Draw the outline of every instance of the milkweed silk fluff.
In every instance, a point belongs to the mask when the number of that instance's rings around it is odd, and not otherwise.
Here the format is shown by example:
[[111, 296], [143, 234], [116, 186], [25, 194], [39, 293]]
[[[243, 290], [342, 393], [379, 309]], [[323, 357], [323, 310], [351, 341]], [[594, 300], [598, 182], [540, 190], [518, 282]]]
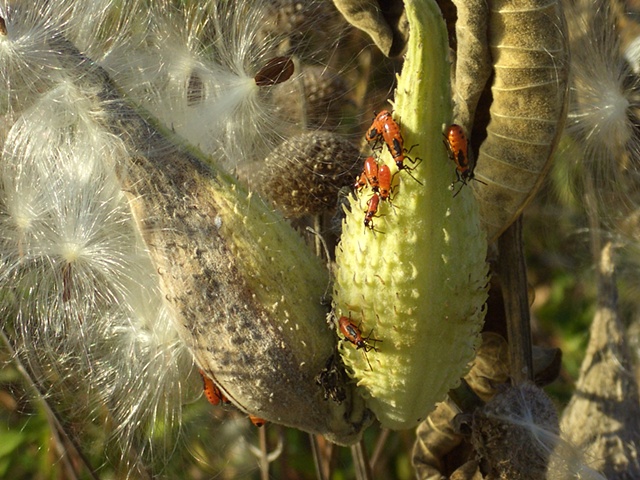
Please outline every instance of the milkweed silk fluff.
[[[64, 35], [107, 69], [125, 96], [231, 171], [240, 163], [264, 158], [271, 148], [304, 125], [302, 116], [287, 121], [271, 99], [273, 91], [257, 87], [252, 77], [267, 60], [283, 53], [284, 39], [263, 28], [265, 8], [273, 2], [183, 2], [183, 9], [168, 1], [0, 1], [0, 16], [6, 23], [6, 34], [0, 34], [0, 140], [2, 144], [0, 171], [0, 323], [37, 382], [54, 398], [65, 398], [64, 410], [93, 418], [100, 414], [114, 429], [123, 458], [131, 454], [130, 447], [141, 454], [148, 453], [154, 435], [166, 442], [172, 427], [180, 424], [182, 404], [195, 397], [191, 356], [179, 339], [162, 304], [157, 277], [142, 240], [133, 225], [129, 208], [113, 170], [118, 158], [127, 154], [123, 141], [105, 130], [103, 106], [81, 76], [67, 70], [47, 42], [56, 35]], [[290, 89], [292, 103], [298, 101], [298, 81], [277, 88]]]
[[[305, 123], [301, 75], [295, 72], [293, 80], [268, 88], [257, 87], [254, 77], [267, 61], [279, 55], [291, 55], [300, 60], [286, 28], [272, 28], [278, 2], [229, 2], [223, 1], [185, 2], [184, 8], [176, 9], [171, 1], [161, 0], [146, 6], [150, 21], [142, 25], [136, 22], [121, 24], [124, 30], [111, 42], [101, 62], [121, 89], [168, 128], [174, 131], [213, 159], [214, 163], [231, 170], [238, 166], [264, 159], [281, 140], [300, 132]], [[323, 2], [307, 2], [300, 4], [312, 14], [322, 10]], [[316, 51], [306, 45], [305, 58], [317, 61]], [[275, 98], [287, 98], [286, 111]], [[331, 30], [333, 26], [328, 19], [322, 27]], [[333, 47], [324, 43], [322, 47], [329, 50]], [[334, 37], [339, 39], [339, 30]]]
[[[1, 310], [5, 331], [14, 331], [15, 346], [22, 361], [29, 366], [34, 378], [52, 397], [66, 399], [63, 408], [88, 413], [104, 405], [108, 408], [124, 450], [128, 449], [136, 437], [152, 437], [154, 420], [169, 421], [179, 416], [185, 382], [190, 373], [190, 360], [163, 310], [151, 264], [132, 224], [128, 207], [111, 168], [117, 156], [125, 154], [121, 140], [102, 130], [100, 108], [91, 102], [77, 79], [69, 77], [52, 60], [51, 68], [40, 71], [36, 68], [20, 71], [22, 86], [37, 86], [30, 94], [32, 98], [26, 109], [19, 103], [5, 112], [7, 132], [2, 152], [0, 194], [0, 221], [2, 225], [0, 287], [2, 294]], [[9, 42], [13, 24], [19, 25], [24, 17], [7, 15]], [[48, 52], [43, 34], [43, 44], [30, 44], [31, 51]], [[29, 65], [32, 59], [11, 58], [17, 65]], [[152, 389], [147, 385], [149, 373], [155, 373]], [[9, 71], [8, 94], [12, 94], [12, 77]]]
[[573, 141], [577, 149], [572, 156], [575, 171], [573, 187], [580, 198], [586, 177], [593, 181], [605, 218], [626, 203], [628, 192], [635, 190], [634, 184], [638, 181], [638, 159], [640, 155], [640, 138], [637, 132], [637, 116], [640, 82], [638, 77], [624, 58], [621, 51], [621, 41], [614, 12], [607, 2], [576, 2], [566, 9], [569, 24], [572, 55], [572, 81], [571, 98], [566, 132]]

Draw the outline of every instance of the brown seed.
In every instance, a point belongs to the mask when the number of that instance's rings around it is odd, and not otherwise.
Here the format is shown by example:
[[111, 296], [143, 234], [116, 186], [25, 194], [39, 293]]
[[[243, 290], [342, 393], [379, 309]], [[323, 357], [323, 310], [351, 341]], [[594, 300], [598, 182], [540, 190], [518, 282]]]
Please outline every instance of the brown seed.
[[276, 57], [268, 61], [264, 67], [258, 72], [254, 78], [257, 85], [261, 87], [264, 86], [270, 86], [285, 82], [287, 80], [294, 74], [294, 64], [290, 57], [282, 57]]
[[6, 23], [3, 17], [0, 17], [0, 35], [5, 36], [7, 35]]

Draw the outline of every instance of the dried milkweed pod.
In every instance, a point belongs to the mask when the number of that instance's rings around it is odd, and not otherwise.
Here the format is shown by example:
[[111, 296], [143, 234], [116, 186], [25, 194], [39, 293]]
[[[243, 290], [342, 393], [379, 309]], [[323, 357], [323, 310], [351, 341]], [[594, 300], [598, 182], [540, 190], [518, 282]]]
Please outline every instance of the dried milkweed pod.
[[490, 109], [491, 119], [487, 129], [487, 136], [480, 148], [475, 176], [488, 184], [474, 183], [473, 190], [480, 205], [481, 215], [489, 238], [495, 238], [517, 217], [539, 188], [551, 164], [551, 157], [563, 129], [567, 111], [568, 73], [569, 67], [566, 25], [559, 1], [509, 2], [489, 1], [489, 39], [493, 61], [494, 79], [492, 89], [493, 99]]
[[333, 0], [337, 7], [349, 22], [369, 35], [385, 56], [399, 56], [406, 47], [409, 28], [402, 1], [386, 1], [383, 8], [375, 2], [367, 0]]
[[336, 385], [346, 391], [346, 398], [339, 402], [324, 400], [325, 391], [315, 380], [334, 351], [334, 338], [324, 323], [325, 309], [320, 300], [327, 283], [327, 273], [322, 262], [312, 255], [303, 241], [273, 209], [245, 192], [228, 176], [206, 166], [193, 154], [172, 142], [169, 134], [152, 126], [119, 97], [106, 72], [89, 61], [64, 39], [59, 37], [49, 42], [59, 51], [65, 68], [83, 76], [86, 100], [93, 103], [110, 132], [123, 140], [126, 151], [113, 167], [131, 208], [132, 214], [157, 272], [158, 285], [181, 338], [206, 376], [212, 379], [226, 398], [247, 414], [269, 421], [324, 435], [334, 442], [348, 444], [356, 441], [371, 417], [351, 385]]
[[482, 463], [488, 472], [488, 478], [510, 480], [527, 479], [534, 480], [545, 478], [549, 461], [556, 443], [559, 438], [558, 415], [553, 403], [543, 390], [530, 383], [526, 383], [518, 386], [509, 387], [499, 393], [484, 407], [474, 412], [472, 424], [472, 443], [482, 459]]

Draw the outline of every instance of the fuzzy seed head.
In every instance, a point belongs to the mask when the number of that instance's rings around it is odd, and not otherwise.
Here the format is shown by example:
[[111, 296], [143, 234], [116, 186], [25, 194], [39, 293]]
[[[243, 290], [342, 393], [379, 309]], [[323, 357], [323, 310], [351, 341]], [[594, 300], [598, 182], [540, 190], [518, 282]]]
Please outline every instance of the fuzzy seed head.
[[336, 205], [340, 188], [352, 184], [359, 167], [359, 157], [357, 148], [336, 134], [324, 131], [316, 131], [294, 137], [277, 147], [266, 159], [264, 171], [252, 182], [266, 198], [268, 198], [289, 217], [298, 217], [304, 215], [315, 215], [332, 210]]
[[[91, 85], [56, 64], [55, 75], [45, 68], [28, 72], [39, 91], [31, 92], [29, 101], [5, 116], [0, 165], [0, 259], [1, 318], [19, 358], [50, 399], [58, 403], [59, 408], [83, 423], [106, 416], [117, 427], [112, 433], [123, 453], [133, 447], [144, 456], [150, 446], [156, 424], [179, 423], [181, 405], [189, 393], [188, 382], [192, 360], [165, 311], [153, 266], [132, 221], [129, 208], [113, 170], [115, 165], [129, 154], [121, 138], [110, 133], [103, 123], [106, 117], [104, 106], [98, 97], [100, 86]], [[19, 17], [14, 9], [12, 19], [20, 25], [31, 17]], [[70, 52], [57, 52], [54, 56], [57, 62]], [[44, 51], [55, 52], [43, 38]]]

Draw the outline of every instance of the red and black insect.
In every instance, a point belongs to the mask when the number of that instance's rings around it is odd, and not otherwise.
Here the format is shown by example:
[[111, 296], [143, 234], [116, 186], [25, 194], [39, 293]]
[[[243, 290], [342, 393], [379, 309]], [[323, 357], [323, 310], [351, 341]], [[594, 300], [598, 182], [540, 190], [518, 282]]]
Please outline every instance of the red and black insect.
[[392, 184], [392, 176], [390, 168], [386, 165], [379, 165], [378, 174], [378, 185], [379, 183], [378, 192], [381, 200], [386, 200], [390, 201], [391, 188]]
[[370, 156], [365, 159], [364, 166], [363, 170], [358, 180], [354, 186], [355, 190], [360, 190], [365, 187], [368, 182], [374, 192], [377, 192], [379, 187], [379, 181], [378, 177], [379, 173], [379, 166], [377, 162], [374, 157]]
[[221, 403], [229, 403], [229, 401], [226, 397], [212, 380], [206, 376], [204, 372], [200, 369], [200, 373], [203, 379], [204, 389], [204, 393], [207, 399], [212, 405], [216, 406]]
[[369, 142], [374, 142], [373, 148], [376, 149], [381, 138], [387, 146], [398, 169], [399, 170], [413, 170], [404, 164], [405, 158], [413, 163], [421, 161], [419, 158], [413, 159], [407, 155], [416, 145], [414, 145], [408, 150], [404, 148], [404, 142], [399, 125], [392, 117], [391, 112], [384, 110], [377, 114], [371, 126], [365, 135], [365, 139]]
[[373, 217], [377, 214], [380, 199], [380, 195], [376, 192], [367, 202], [368, 209], [365, 212], [364, 225], [370, 229], [374, 231]]
[[467, 138], [462, 127], [456, 124], [451, 124], [444, 134], [444, 138], [443, 142], [447, 150], [448, 156], [456, 165], [456, 172], [457, 180], [448, 187], [453, 191], [455, 183], [462, 183], [461, 187], [454, 195], [454, 197], [458, 195], [464, 185], [467, 185], [468, 181], [475, 180], [481, 183], [486, 183], [474, 178], [475, 159], [469, 155], [468, 142]]
[[249, 415], [249, 418], [252, 424], [255, 426], [259, 428], [263, 426], [267, 423], [267, 421], [261, 418], [254, 415]]
[[[222, 392], [216, 384], [200, 369], [200, 373], [203, 379], [204, 389], [204, 393], [207, 399], [212, 405], [216, 406], [222, 403], [226, 404], [230, 403], [226, 396]], [[267, 422], [261, 418], [253, 415], [249, 415], [249, 418], [253, 425], [260, 427], [264, 426]]]
[[[351, 322], [350, 318], [342, 315], [339, 319], [338, 323], [340, 331], [348, 341], [356, 346], [356, 349], [362, 349], [366, 360], [371, 370], [372, 370], [371, 365], [366, 354], [372, 350], [377, 351], [376, 342], [382, 342], [382, 340], [372, 337], [373, 329], [370, 332], [368, 336], [363, 337], [358, 326]], [[373, 346], [368, 342], [373, 342]]]

